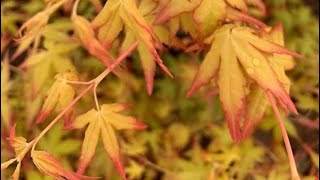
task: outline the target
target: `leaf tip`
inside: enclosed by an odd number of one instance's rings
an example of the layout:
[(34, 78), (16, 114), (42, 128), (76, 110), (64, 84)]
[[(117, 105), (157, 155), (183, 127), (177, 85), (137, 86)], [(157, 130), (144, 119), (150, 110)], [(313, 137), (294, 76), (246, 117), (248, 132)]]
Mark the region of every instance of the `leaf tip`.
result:
[(114, 158), (113, 160), (115, 167), (119, 173), (122, 179), (123, 180), (127, 180), (125, 171), (124, 170), (122, 163), (120, 159), (121, 158)]
[(253, 24), (260, 28), (261, 29), (266, 29), (267, 27), (267, 25), (257, 19), (250, 16), (247, 13), (241, 12), (232, 8), (228, 7), (227, 9), (228, 13), (227, 13), (229, 17), (227, 17), (236, 21), (241, 21)]
[(136, 130), (140, 130), (148, 128), (148, 125), (145, 124), (137, 120), (134, 122), (134, 126)]
[(147, 93), (150, 97), (151, 96), (153, 92), (153, 88), (154, 82), (153, 77), (145, 76), (146, 85)]
[(51, 113), (48, 113), (44, 111), (40, 111), (36, 118), (36, 124), (42, 123), (49, 115)]
[(193, 94), (195, 90), (194, 88), (193, 90), (192, 86), (188, 91), (186, 95), (186, 98), (190, 98)]

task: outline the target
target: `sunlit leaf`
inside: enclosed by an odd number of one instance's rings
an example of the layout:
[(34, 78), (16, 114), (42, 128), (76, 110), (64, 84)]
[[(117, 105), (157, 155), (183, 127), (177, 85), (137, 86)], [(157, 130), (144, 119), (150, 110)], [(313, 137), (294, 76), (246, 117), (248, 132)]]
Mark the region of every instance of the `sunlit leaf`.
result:
[(264, 53), (270, 53), (269, 57), (275, 54), (284, 54), (299, 57), (301, 56), (288, 50), (277, 44), (262, 38), (254, 34), (254, 31), (249, 28), (229, 24), (223, 26), (212, 35), (213, 40), (211, 48), (195, 77), (192, 85), (188, 92), (187, 96), (191, 96), (195, 91), (205, 84), (206, 84), (216, 76), (218, 76), (219, 95), (231, 135), (234, 141), (238, 141), (241, 137), (241, 126), (240, 126), (245, 108), (247, 92), (250, 87), (248, 83), (253, 81), (261, 87), (265, 93), (270, 92), (278, 101), (281, 106), (285, 111), (289, 110), (294, 113), (297, 113), (294, 105), (273, 69)]
[[(167, 74), (172, 77), (172, 75), (164, 64), (157, 52), (155, 48), (162, 48), (159, 40), (153, 31), (150, 25), (148, 24), (139, 10), (134, 0), (127, 0), (123, 1), (108, 1), (102, 10), (95, 18), (91, 23), (94, 28), (98, 30), (98, 34), (101, 34), (98, 37), (100, 42), (102, 42), (105, 46), (110, 47), (115, 37), (117, 37), (124, 26), (126, 30), (126, 39), (133, 40), (129, 42), (124, 41), (128, 44), (127, 46), (131, 45), (138, 39), (142, 45), (143, 44), (140, 48), (146, 49), (146, 53), (140, 54), (142, 61), (143, 61), (142, 65), (144, 69), (146, 82), (147, 84), (148, 93), (151, 94), (153, 85), (154, 68), (155, 64), (150, 61), (151, 57), (163, 70)], [(115, 26), (108, 25), (112, 22), (118, 25)], [(146, 59), (142, 59), (142, 58), (146, 57)]]
[(132, 117), (119, 114), (119, 112), (129, 107), (125, 104), (103, 104), (100, 111), (91, 110), (84, 114), (79, 116), (69, 125), (69, 129), (77, 128), (82, 128), (88, 124), (88, 128), (86, 130), (85, 136), (82, 147), (77, 173), (83, 174), (85, 170), (91, 161), (95, 152), (100, 133), (104, 146), (105, 150), (112, 161), (117, 170), (123, 179), (127, 179), (126, 178), (120, 155), (120, 151), (118, 141), (114, 131), (114, 129), (134, 129), (138, 130), (146, 128), (146, 125), (138, 121)]
[(75, 173), (69, 171), (65, 169), (59, 161), (49, 153), (44, 151), (39, 151), (35, 150), (31, 152), (31, 156), (33, 160), (34, 163), (39, 170), (41, 172), (46, 175), (50, 176), (54, 178), (62, 178), (71, 179), (73, 180), (81, 178), (81, 176), (80, 176)]
[[(61, 73), (56, 75), (55, 78), (56, 80), (49, 91), (46, 99), (42, 108), (38, 114), (36, 121), (37, 123), (41, 123), (42, 122), (53, 112), (56, 107), (60, 110), (61, 110), (67, 107), (69, 103), (73, 100), (75, 93), (74, 89), (73, 89), (72, 85), (68, 84), (69, 83), (65, 81), (76, 81), (79, 79), (78, 78), (74, 73), (70, 72), (65, 72), (67, 73)], [(71, 108), (70, 111), (72, 110)]]

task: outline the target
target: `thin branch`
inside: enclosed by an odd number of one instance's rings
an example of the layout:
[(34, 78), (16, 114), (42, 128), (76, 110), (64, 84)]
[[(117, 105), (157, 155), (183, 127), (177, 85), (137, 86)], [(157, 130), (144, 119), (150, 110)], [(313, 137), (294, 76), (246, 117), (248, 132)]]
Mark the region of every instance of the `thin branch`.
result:
[(72, 81), (61, 78), (57, 78), (61, 80), (62, 80), (67, 83), (69, 84), (82, 85), (88, 85), (92, 84), (92, 81), (84, 82), (86, 81)]
[(96, 78), (94, 79), (95, 83), (95, 86), (97, 86), (111, 71), (122, 62), (122, 60), (126, 58), (138, 45), (139, 43), (139, 41), (137, 41), (127, 49), (124, 53), (120, 54), (120, 56), (103, 72)]

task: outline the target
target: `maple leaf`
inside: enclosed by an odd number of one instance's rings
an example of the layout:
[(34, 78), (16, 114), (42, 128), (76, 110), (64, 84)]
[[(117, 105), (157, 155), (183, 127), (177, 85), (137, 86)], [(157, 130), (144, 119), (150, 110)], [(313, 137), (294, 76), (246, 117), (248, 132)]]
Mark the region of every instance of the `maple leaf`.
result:
[(10, 144), (14, 150), (15, 154), (15, 158), (9, 160), (1, 164), (1, 171), (5, 169), (10, 165), (15, 162), (17, 162), (17, 164), (16, 168), (11, 177), (13, 180), (17, 180), (19, 179), (21, 164), (21, 162), (24, 157), (29, 150), (32, 144), (31, 143), (27, 143), (27, 140), (23, 137), (19, 136), (18, 138), (15, 134), (15, 130), (16, 124), (14, 124), (10, 129), (9, 133), (9, 137), (7, 138)]
[[(141, 58), (143, 66), (147, 87), (148, 93), (151, 94), (152, 92), (153, 78), (155, 69), (154, 67), (154, 63), (150, 61), (150, 57), (160, 66), (165, 73), (172, 77), (171, 73), (163, 63), (156, 50), (156, 47), (161, 48), (161, 44), (158, 38), (148, 24), (139, 10), (134, 0), (125, 0), (121, 1), (113, 0), (109, 0), (105, 5), (101, 12), (95, 17), (91, 23), (94, 29), (98, 29), (98, 38), (101, 43), (108, 49), (111, 45), (111, 44), (120, 33), (125, 26), (126, 30), (126, 39), (132, 39), (125, 44), (130, 45), (139, 40), (141, 45), (140, 50), (142, 48), (144, 52)], [(148, 57), (144, 60), (143, 57)]]
[[(267, 98), (263, 89), (256, 84), (251, 86), (251, 91), (248, 96), (248, 101), (245, 114), (245, 120), (243, 124), (243, 129), (242, 131), (243, 139), (247, 138), (252, 132), (255, 126), (259, 123), (262, 118), (267, 106), (269, 105)], [(294, 64), (293, 58), (291, 56), (280, 54), (276, 54), (267, 57), (269, 63), (271, 67), (275, 73), (279, 81), (280, 81), (287, 93), (289, 93), (289, 90), (291, 83), (288, 77), (286, 76), (285, 71), (293, 68)], [(284, 44), (283, 29), (281, 23), (272, 28), (268, 34), (264, 34), (268, 37), (267, 38), (276, 43), (283, 46)]]
[(100, 134), (101, 136), (105, 150), (115, 166), (120, 175), (121, 175), (122, 179), (126, 179), (125, 173), (123, 167), (120, 157), (120, 153), (119, 146), (114, 129), (114, 128), (118, 130), (125, 129), (131, 129), (140, 130), (148, 127), (133, 117), (129, 116), (125, 116), (117, 113), (124, 110), (128, 108), (128, 104), (105, 104), (101, 106), (101, 110), (97, 111), (93, 109), (84, 114), (79, 116), (71, 123), (67, 129), (80, 129), (89, 124), (87, 129), (85, 133), (85, 137), (83, 143), (77, 173), (82, 175), (86, 168), (91, 161), (95, 152), (99, 137)]
[(39, 110), (41, 101), (40, 95), (42, 92), (41, 90), (51, 81), (47, 81), (55, 74), (71, 70), (72, 71), (76, 71), (71, 59), (69, 57), (69, 53), (80, 45), (75, 40), (70, 40), (70, 36), (66, 33), (72, 29), (72, 27), (68, 21), (62, 20), (64, 21), (56, 21), (52, 23), (47, 25), (42, 31), (41, 35), (44, 37), (43, 44), (44, 49), (42, 50), (33, 51), (24, 61), (19, 67), (19, 68), (23, 69), (27, 80), (31, 80), (27, 83), (24, 83), (26, 87), (25, 90), (25, 94), (27, 98), (27, 103), (29, 108), (25, 109), (28, 111), (26, 119), (28, 126), (33, 122), (34, 117)]
[[(194, 26), (192, 23), (192, 27), (195, 27), (197, 35), (192, 32), (192, 28), (183, 29), (194, 37), (194, 39), (200, 38), (200, 42), (209, 35), (213, 33), (219, 23), (223, 21), (238, 21), (251, 23), (265, 29), (266, 25), (265, 24), (247, 14), (247, 5), (251, 4), (258, 7), (261, 11), (265, 10), (264, 4), (259, 1), (261, 0), (214, 0), (216, 1), (208, 0), (192, 0), (194, 1), (186, 0), (163, 0), (159, 2), (159, 6), (157, 12), (158, 16), (152, 24), (162, 24), (170, 20), (170, 29), (176, 29), (172, 31), (176, 33), (180, 26), (183, 26), (183, 21), (179, 22), (176, 18), (178, 17), (180, 18), (187, 14), (191, 14), (193, 20), (196, 25)], [(188, 17), (187, 22), (192, 22)]]
[(46, 26), (51, 15), (62, 5), (67, 1), (65, 0), (60, 0), (62, 1), (51, 3), (49, 3), (44, 10), (39, 12), (22, 25), (18, 31), (18, 35), (21, 37), (16, 41), (20, 44), (18, 48), (14, 54), (12, 58), (14, 59), (17, 57), (29, 47), (33, 41), (38, 41), (41, 36), (43, 31)]
[(78, 38), (79, 36), (80, 41), (86, 48), (89, 52), (91, 54), (95, 56), (100, 60), (104, 62), (105, 64), (109, 66), (112, 62), (112, 57), (103, 47), (97, 40), (95, 36), (94, 30), (92, 29), (89, 21), (82, 17), (77, 15), (78, 16), (73, 16), (72, 21), (73, 19), (73, 24), (75, 32)]
[(195, 22), (197, 25), (196, 27), (201, 35), (201, 36), (206, 37), (211, 34), (218, 24), (218, 22), (224, 18), (225, 17), (226, 5), (225, 0), (217, 0), (213, 1), (209, 0), (202, 0), (201, 4), (197, 7), (195, 9), (193, 14), (193, 18)]
[[(73, 89), (72, 85), (69, 84), (65, 81), (77, 81), (78, 77), (74, 74), (71, 72), (67, 72), (63, 73), (60, 73), (55, 76), (56, 81), (55, 82), (50, 89), (47, 94), (48, 94), (46, 99), (36, 119), (36, 122), (39, 123), (43, 122), (55, 109), (57, 107), (59, 111), (60, 110), (61, 110), (68, 106), (69, 103), (73, 100), (75, 93), (74, 89)], [(65, 122), (69, 122), (71, 114), (73, 113), (73, 109), (69, 109), (65, 116)]]
[[(166, 45), (171, 48), (176, 49), (184, 49), (187, 43), (178, 38), (176, 35), (179, 30), (180, 25), (182, 29), (185, 33), (190, 33), (192, 37), (195, 37), (195, 29), (192, 21), (190, 21), (192, 15), (190, 11), (193, 9), (189, 7), (187, 11), (183, 11), (185, 10), (174, 4), (180, 1), (170, 2), (166, 0), (162, 1), (154, 1), (142, 0), (139, 2), (138, 9), (139, 11), (146, 21), (152, 28), (153, 31), (159, 39), (161, 43)], [(167, 24), (156, 22), (159, 15), (163, 13), (160, 11), (166, 11), (166, 6), (168, 11), (170, 11), (172, 17), (165, 19), (170, 22)], [(132, 35), (126, 35), (124, 42), (122, 46), (126, 47), (127, 46), (125, 42), (130, 39)], [(191, 2), (187, 1), (188, 4), (185, 6), (195, 6), (200, 2)], [(167, 5), (171, 4), (171, 8), (176, 10), (171, 11), (167, 6)], [(144, 58), (141, 57), (142, 63), (143, 63)]]
[(56, 179), (66, 179), (70, 180), (87, 179), (94, 179), (92, 178), (91, 178), (79, 175), (73, 172), (66, 170), (60, 162), (59, 160), (58, 160), (48, 152), (44, 151), (33, 150), (31, 153), (31, 157), (32, 157), (34, 163), (41, 173), (52, 177)]
[[(18, 138), (15, 134), (15, 130), (16, 124), (14, 124), (10, 129), (9, 133), (9, 137), (6, 139), (8, 139), (10, 144), (13, 148), (15, 153), (15, 158), (14, 160), (18, 162), (16, 169), (12, 175), (13, 179), (18, 179), (20, 172), (20, 170), (21, 162), (25, 155), (28, 151), (30, 147), (30, 143), (27, 143), (27, 140), (23, 137), (19, 136)], [(11, 163), (7, 164), (7, 166), (14, 162), (13, 160)], [(10, 162), (9, 160), (8, 162)], [(2, 167), (1, 168), (2, 170)]]
[(246, 139), (251, 134), (255, 127), (260, 121), (263, 117), (265, 111), (269, 104), (267, 97), (264, 90), (257, 84), (252, 84), (250, 87), (250, 92), (247, 96), (246, 101), (247, 103), (244, 116), (244, 120), (242, 130), (242, 139)]
[(160, 8), (159, 6), (160, 11), (156, 13), (158, 14), (158, 15), (154, 22), (154, 24), (159, 24), (163, 23), (176, 16), (182, 13), (187, 12), (193, 11), (201, 2), (203, 0), (163, 0), (165, 1), (160, 1)]
[[(77, 5), (78, 7), (79, 0), (78, 0), (74, 6), (71, 18), (75, 34), (79, 39), (82, 45), (88, 50), (90, 54), (94, 56), (98, 59), (103, 62), (106, 67), (109, 67), (115, 60), (112, 56), (100, 43), (97, 39), (96, 39), (94, 30), (92, 26), (88, 20), (81, 16), (77, 15), (76, 11)], [(123, 76), (123, 70), (118, 67), (114, 69), (113, 68), (112, 72), (119, 77)]]
[[(139, 43), (138, 47), (137, 48), (143, 69), (145, 77), (146, 86), (147, 92), (150, 96), (152, 94), (153, 88), (153, 80), (155, 73), (156, 67), (156, 63), (153, 56), (148, 50), (148, 49), (144, 43)], [(153, 12), (157, 7), (158, 3), (156, 2), (152, 2), (144, 0), (140, 1), (139, 8), (138, 6), (139, 11), (144, 18), (148, 24), (152, 24), (152, 23), (156, 17)], [(160, 25), (153, 25), (152, 28), (154, 32), (161, 42), (166, 44), (170, 44), (169, 41), (169, 32), (164, 26)], [(129, 31), (131, 30), (129, 28), (125, 28), (125, 33), (126, 31), (125, 38), (122, 44), (121, 43), (120, 52), (126, 51), (125, 50), (127, 49), (135, 42), (136, 38), (133, 31)]]
[[(266, 25), (258, 20), (252, 17), (247, 14), (247, 5), (245, 1), (239, 0), (218, 0), (214, 1), (208, 0), (202, 0), (201, 4), (194, 9), (193, 18), (197, 25), (196, 28), (200, 35), (200, 38), (204, 38), (208, 37), (208, 35), (212, 34), (217, 27), (221, 21), (231, 21), (229, 20), (236, 21), (247, 22), (259, 26), (257, 27), (266, 28)], [(240, 7), (244, 12), (239, 11), (235, 8)], [(233, 2), (234, 4), (229, 3)]]
[[(187, 46), (191, 44), (195, 40), (197, 39), (198, 32), (196, 31), (196, 27), (191, 19), (193, 19), (193, 12), (195, 8), (199, 6), (202, 2), (202, 0), (162, 0), (154, 2), (157, 6), (151, 12), (145, 16), (145, 19), (149, 20), (148, 23), (151, 24), (156, 34), (160, 39), (162, 43), (166, 45), (172, 49), (187, 49)], [(183, 38), (176, 36), (180, 29), (185, 33), (191, 35)], [(138, 8), (140, 9), (141, 4)]]
[[(31, 96), (33, 100), (36, 97), (47, 81), (53, 73), (59, 73), (67, 71), (76, 71), (76, 70), (71, 60), (68, 55), (71, 51), (78, 47), (78, 43), (69, 40), (64, 31), (62, 32), (56, 28), (49, 27), (44, 30), (43, 35), (48, 36), (55, 34), (55, 36), (51, 36), (51, 39), (46, 37), (43, 43), (45, 48), (45, 49), (32, 54), (26, 58), (26, 60), (19, 67), (23, 69), (27, 69), (26, 74), (31, 80)], [(62, 30), (67, 30), (66, 28)], [(38, 75), (41, 74), (41, 76)]]
[(242, 27), (235, 25), (227, 24), (216, 30), (214, 34), (207, 40), (212, 43), (210, 51), (209, 51), (194, 78), (192, 85), (187, 94), (188, 98), (189, 97), (202, 86), (208, 83), (213, 79), (217, 79), (219, 91), (219, 96), (232, 139), (237, 143), (241, 137), (241, 128), (240, 126), (242, 117), (245, 110), (247, 92), (249, 87), (248, 86), (249, 81), (253, 81), (256, 83), (263, 89), (264, 93), (271, 93), (277, 100), (284, 110), (289, 110), (294, 113), (297, 113), (294, 105), (284, 88), (269, 62), (268, 57), (274, 54), (286, 54), (295, 57), (301, 57), (300, 55), (290, 51), (277, 44), (255, 35), (253, 30), (247, 27)]
[(14, 125), (10, 128), (9, 137), (6, 139), (8, 139), (10, 144), (13, 148), (15, 153), (15, 156), (18, 157), (19, 160), (22, 160), (21, 155), (22, 157), (24, 156), (26, 152), (26, 148), (28, 144), (26, 139), (25, 138), (20, 136), (18, 137), (16, 137), (15, 133), (15, 129), (16, 125)]

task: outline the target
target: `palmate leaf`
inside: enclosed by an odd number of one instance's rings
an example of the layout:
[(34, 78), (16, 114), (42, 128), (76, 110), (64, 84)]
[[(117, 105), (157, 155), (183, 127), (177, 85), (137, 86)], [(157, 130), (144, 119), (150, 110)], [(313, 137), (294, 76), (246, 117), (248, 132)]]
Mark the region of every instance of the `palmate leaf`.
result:
[[(14, 127), (11, 127), (8, 139), (10, 144), (13, 148), (16, 156), (17, 158), (20, 154), (21, 157), (21, 154), (25, 154), (26, 153), (25, 151), (27, 150), (25, 150), (27, 146), (27, 140), (23, 137), (19, 136), (18, 138), (15, 133), (15, 129), (16, 125), (12, 126)], [(20, 158), (19, 160), (21, 160)]]
[[(265, 28), (266, 26), (265, 24), (247, 14), (247, 5), (250, 3), (243, 0), (217, 0), (213, 1), (209, 0), (202, 0), (199, 6), (196, 7), (193, 13), (193, 19), (197, 26), (196, 26), (199, 38), (202, 39), (207, 37), (212, 34), (217, 27), (221, 21), (230, 21), (228, 20), (236, 21), (247, 22), (257, 26)], [(242, 10), (242, 12), (236, 9)]]
[[(183, 14), (189, 13), (192, 17), (193, 20), (196, 25), (194, 26), (192, 23), (192, 27), (196, 28), (197, 35), (195, 39), (199, 39), (200, 42), (209, 35), (213, 33), (219, 23), (223, 21), (230, 21), (228, 20), (246, 22), (259, 26), (257, 27), (266, 27), (266, 25), (258, 20), (252, 17), (247, 14), (248, 9), (248, 5), (252, 5), (257, 8), (260, 14), (265, 14), (265, 8), (263, 3), (259, 0), (196, 0), (160, 0), (158, 3), (158, 9), (156, 10), (158, 15), (153, 24), (162, 24), (166, 22), (170, 21), (170, 29), (177, 29), (184, 25), (176, 19), (183, 17)], [(196, 36), (192, 33), (192, 29), (188, 28), (186, 32), (190, 33), (192, 36)], [(189, 17), (187, 22), (191, 22)]]
[(39, 12), (36, 14), (22, 25), (18, 31), (18, 35), (21, 37), (17, 39), (19, 46), (12, 58), (14, 59), (17, 57), (29, 47), (32, 43), (34, 41), (42, 36), (43, 31), (47, 24), (51, 15), (62, 5), (66, 2), (66, 0), (62, 0), (60, 1), (48, 4), (44, 10)]
[(139, 10), (134, 0), (125, 0), (123, 1), (111, 0), (107, 2), (102, 10), (91, 23), (94, 29), (98, 29), (98, 38), (101, 43), (107, 48), (111, 46), (111, 44), (123, 29), (126, 28), (126, 39), (130, 39), (130, 41), (127, 41), (128, 46), (139, 40), (142, 45), (140, 48), (146, 49), (145, 55), (148, 56), (148, 60), (144, 61), (141, 57), (146, 78), (148, 93), (151, 94), (152, 92), (152, 88), (154, 72), (154, 67), (153, 63), (150, 63), (149, 57), (152, 57), (152, 60), (156, 62), (171, 78), (172, 76), (168, 69), (163, 63), (157, 52), (156, 48), (161, 48), (161, 44), (158, 38), (153, 31), (144, 18), (142, 14)]
[[(249, 84), (255, 83), (260, 87), (264, 94), (271, 93), (277, 100), (284, 110), (297, 113), (294, 105), (287, 93), (278, 74), (274, 71), (275, 66), (271, 65), (270, 61), (276, 61), (276, 59), (269, 59), (270, 57), (274, 58), (274, 54), (284, 54), (296, 57), (300, 57), (300, 55), (290, 51), (277, 44), (253, 34), (255, 33), (252, 29), (235, 25), (227, 24), (218, 29), (212, 36), (212, 44), (210, 49), (194, 78), (192, 85), (186, 96), (190, 96), (198, 89), (213, 79), (218, 79), (219, 95), (228, 125), (232, 139), (237, 142), (242, 138), (241, 123), (244, 116), (248, 116), (253, 114), (250, 109), (244, 108), (248, 102), (260, 104), (251, 99), (253, 95), (260, 97), (259, 92), (255, 92), (254, 88)], [(251, 90), (251, 98), (247, 97), (247, 89)]]
[[(46, 26), (41, 34), (45, 37), (43, 43), (45, 50), (40, 50), (34, 53), (30, 54), (20, 66), (22, 69), (27, 69), (26, 74), (30, 80), (31, 92), (31, 96), (33, 100), (34, 100), (46, 83), (48, 78), (53, 74), (64, 72), (69, 70), (74, 71), (76, 70), (68, 54), (79, 46), (79, 43), (75, 42), (74, 40), (70, 40), (70, 38), (67, 34), (67, 30), (71, 30), (71, 26), (67, 22), (63, 21), (57, 21), (53, 23)], [(41, 74), (41, 76), (38, 75)]]
[(11, 177), (14, 180), (18, 180), (19, 178), (20, 173), (21, 163), (24, 157), (30, 148), (31, 143), (28, 143), (26, 139), (26, 138), (19, 136), (17, 137), (15, 133), (15, 129), (16, 125), (14, 124), (10, 129), (9, 133), (9, 137), (7, 139), (9, 142), (15, 153), (15, 158), (9, 160), (1, 164), (1, 171), (5, 169), (12, 164), (12, 163), (17, 162), (17, 165)]
[(70, 180), (87, 179), (98, 179), (93, 177), (88, 177), (80, 175), (79, 175), (64, 168), (60, 161), (48, 152), (44, 151), (33, 150), (31, 153), (31, 156), (35, 165), (39, 170), (42, 173), (48, 176), (50, 176), (56, 179), (66, 179)]
[[(29, 144), (25, 138), (21, 136), (16, 136), (15, 131), (16, 125), (14, 125), (10, 128), (9, 137), (7, 139), (9, 142), (15, 153), (15, 156), (18, 163), (20, 163), (24, 157), (27, 152), (28, 152), (28, 148)], [(17, 166), (17, 171), (19, 171), (18, 168)], [(19, 167), (19, 164), (18, 165)]]
[[(83, 46), (87, 49), (92, 56), (94, 56), (101, 61), (107, 67), (109, 67), (115, 60), (111, 54), (101, 45), (97, 39), (96, 39), (94, 30), (90, 24), (90, 22), (86, 19), (84, 17), (80, 16), (75, 13), (76, 9), (75, 8), (71, 19), (75, 33), (75, 34), (78, 38)], [(122, 69), (118, 67), (111, 71), (116, 75), (120, 77), (124, 76), (123, 75)]]
[[(65, 55), (63, 55), (57, 54), (51, 51), (43, 51), (36, 54), (29, 56), (25, 63), (23, 67), (29, 69), (26, 73), (31, 82), (30, 84), (31, 88), (31, 91), (33, 99), (36, 97), (46, 84), (48, 78), (52, 77), (54, 75), (52, 74), (60, 73), (68, 71), (75, 71), (75, 68), (71, 61), (72, 60)], [(43, 76), (39, 76), (40, 73)], [(59, 48), (59, 46), (56, 47)]]
[(119, 173), (121, 175), (122, 179), (126, 179), (124, 169), (121, 161), (119, 145), (115, 134), (114, 129), (120, 130), (123, 129), (132, 129), (139, 130), (143, 129), (147, 127), (146, 125), (140, 122), (136, 118), (129, 116), (125, 116), (118, 113), (128, 108), (128, 104), (104, 104), (99, 111), (93, 109), (84, 114), (77, 117), (66, 129), (80, 129), (89, 124), (87, 129), (85, 133), (85, 137), (83, 143), (77, 173), (82, 175), (91, 161), (95, 152), (99, 137), (101, 135), (102, 140), (105, 150)]
[[(255, 83), (252, 87), (247, 99), (247, 105), (245, 115), (245, 119), (243, 125), (243, 140), (250, 135), (254, 129), (255, 126), (259, 123), (262, 118), (268, 104), (267, 96), (265, 94), (264, 90)], [(289, 93), (289, 89), (291, 84), (289, 78), (286, 76), (285, 71), (293, 68), (294, 64), (295, 64), (292, 57), (287, 55), (279, 54), (275, 54), (267, 57), (269, 63), (271, 67), (277, 76), (277, 77), (283, 86), (287, 93)], [(271, 29), (268, 35), (272, 41), (280, 45), (284, 45), (283, 31), (281, 23)]]
[[(61, 73), (56, 75), (55, 77), (56, 81), (52, 86), (48, 92), (47, 97), (36, 119), (36, 122), (39, 123), (43, 122), (55, 109), (62, 110), (67, 107), (69, 103), (73, 100), (75, 93), (75, 91), (72, 86), (65, 81), (77, 81), (78, 79), (77, 75), (76, 75), (71, 72), (64, 72), (66, 73)], [(67, 123), (70, 119), (73, 112), (73, 111), (72, 107), (65, 115), (65, 123)]]
[[(156, 61), (154, 61), (154, 57), (153, 56), (150, 52), (147, 47), (144, 43), (140, 43), (137, 48), (141, 62), (142, 67), (144, 72), (145, 79), (147, 92), (150, 96), (152, 94), (153, 88), (153, 79), (155, 74), (156, 66)], [(142, 0), (139, 5), (138, 8), (139, 11), (147, 23), (151, 25), (154, 21), (156, 17), (157, 16), (153, 13), (156, 9), (159, 3), (155, 2), (151, 2), (147, 0)], [(161, 42), (165, 44), (169, 44), (169, 32), (164, 26), (160, 25), (154, 25), (153, 24), (152, 29)], [(125, 28), (125, 30), (126, 34), (122, 44), (121, 43), (120, 51), (122, 52), (127, 49), (135, 42), (137, 38), (135, 37), (134, 32), (129, 29), (130, 28)]]
[(221, 20), (225, 17), (226, 9), (226, 4), (224, 0), (217, 0), (213, 1), (209, 0), (202, 0), (201, 4), (196, 8), (193, 14), (193, 18), (197, 25), (196, 27), (200, 35), (201, 36), (206, 37), (211, 34), (216, 27), (220, 20)]

